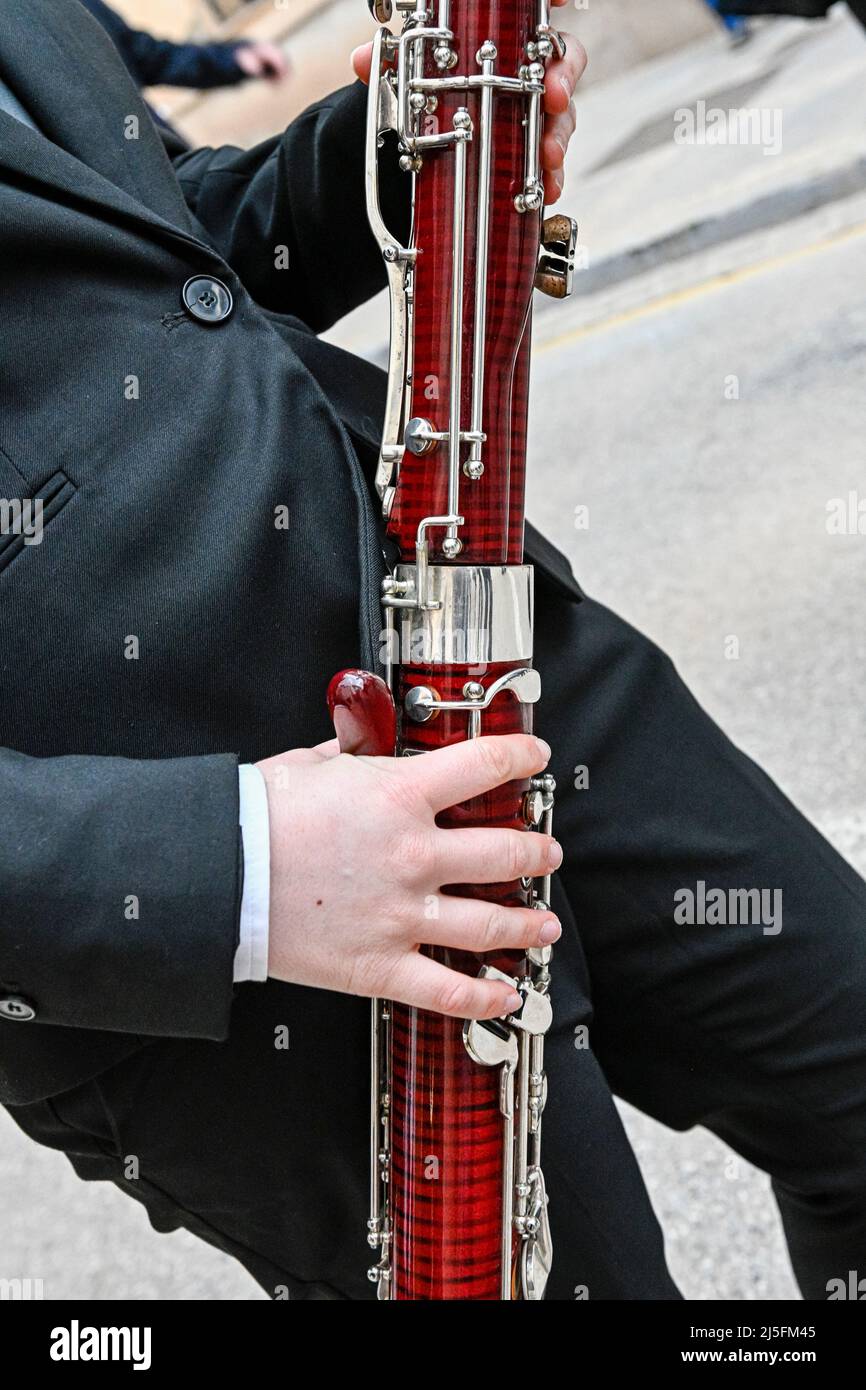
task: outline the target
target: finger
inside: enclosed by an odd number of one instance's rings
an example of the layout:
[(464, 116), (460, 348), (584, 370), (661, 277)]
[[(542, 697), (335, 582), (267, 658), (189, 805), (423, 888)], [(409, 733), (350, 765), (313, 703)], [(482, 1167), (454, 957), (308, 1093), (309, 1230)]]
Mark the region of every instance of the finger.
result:
[(525, 908), (509, 908), (473, 899), (442, 895), (434, 898), (435, 915), (426, 915), (417, 930), (417, 940), (425, 945), (450, 947), (480, 953), (486, 953), (504, 950), (522, 950), (553, 944), (561, 935), (561, 926), (553, 914)]
[(575, 105), (572, 101), (566, 111), (555, 116), (547, 118), (545, 125), (542, 155), (544, 169), (550, 170), (562, 168), (565, 158), (569, 142), (576, 128), (576, 114)]
[(565, 178), (563, 169), (545, 171), (543, 178), (545, 194), (545, 204), (549, 206), (557, 202), (562, 194)]
[(547, 835), (518, 830), (473, 828), (436, 831), (433, 841), (433, 881), (439, 884), (456, 884), (507, 883), (520, 878), (540, 877), (559, 868), (562, 861), (562, 851), (557, 842)]
[(574, 95), (578, 83), (586, 68), (588, 60), (586, 51), (577, 39), (571, 35), (564, 35), (567, 45), (565, 57), (552, 62), (548, 67), (545, 79), (545, 110), (547, 114), (554, 115), (566, 110)]
[(516, 990), (500, 981), (484, 980), (454, 971), (420, 953), (411, 953), (389, 978), (388, 997), (398, 1002), (452, 1017), (482, 1019), (501, 1017), (520, 1008), (522, 1000)]
[(254, 77), (260, 74), (260, 61), (258, 56), (250, 46), (243, 46), (235, 51), (234, 60), (236, 64), (247, 77)]
[(542, 741), (526, 734), (482, 737), (396, 762), (395, 771), (413, 781), (435, 812), (467, 800), (511, 780), (524, 779), (542, 771), (550, 757), (550, 748)]
[(288, 61), (286, 56), (278, 46), (272, 43), (266, 42), (258, 45), (257, 50), (262, 67), (262, 72), (274, 77), (285, 75), (288, 70)]
[(367, 43), (355, 49), (351, 56), (352, 66), (358, 78), (365, 83), (369, 83), (372, 63), (373, 43)]

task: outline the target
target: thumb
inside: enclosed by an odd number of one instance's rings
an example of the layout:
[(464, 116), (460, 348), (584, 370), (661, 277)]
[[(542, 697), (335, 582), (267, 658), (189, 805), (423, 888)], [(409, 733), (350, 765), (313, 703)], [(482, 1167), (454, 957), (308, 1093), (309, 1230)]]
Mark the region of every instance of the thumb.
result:
[(373, 43), (367, 43), (355, 49), (351, 56), (352, 66), (358, 78), (365, 83), (369, 83), (372, 63), (372, 57)]
[(259, 761), (256, 765), (265, 777), (281, 775), (281, 769), (288, 767), (317, 765), (339, 755), (340, 749), (337, 739), (335, 738), (310, 748), (295, 748)]
[(341, 751), (338, 739), (336, 737), (319, 744), (309, 751), (316, 755), (319, 760), (327, 760), (339, 756)]

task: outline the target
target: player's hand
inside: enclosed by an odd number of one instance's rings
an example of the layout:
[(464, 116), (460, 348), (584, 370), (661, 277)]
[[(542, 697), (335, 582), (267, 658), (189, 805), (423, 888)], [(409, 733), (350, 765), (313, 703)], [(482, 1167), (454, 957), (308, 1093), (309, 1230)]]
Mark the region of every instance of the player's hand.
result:
[(271, 42), (250, 42), (241, 44), (235, 51), (235, 61), (245, 75), (250, 78), (266, 78), (274, 82), (282, 81), (289, 74), (290, 68), (289, 60), (281, 48)]
[(270, 820), (271, 866), (269, 974), (276, 979), (341, 992), (385, 998), (460, 1018), (493, 1018), (519, 1008), (520, 998), (510, 986), (459, 973), (421, 953), (422, 944), (479, 953), (534, 947), (558, 940), (562, 929), (550, 911), (495, 906), (483, 901), (441, 893), (443, 885), (509, 882), (521, 877), (540, 877), (558, 867), (563, 854), (555, 841), (540, 833), (496, 828), (439, 828), (436, 813), (508, 782), (536, 775), (546, 767), (550, 749), (532, 736), (483, 737), (407, 759), (355, 757), (339, 754), (336, 742), (293, 752), (258, 763), (267, 785)]

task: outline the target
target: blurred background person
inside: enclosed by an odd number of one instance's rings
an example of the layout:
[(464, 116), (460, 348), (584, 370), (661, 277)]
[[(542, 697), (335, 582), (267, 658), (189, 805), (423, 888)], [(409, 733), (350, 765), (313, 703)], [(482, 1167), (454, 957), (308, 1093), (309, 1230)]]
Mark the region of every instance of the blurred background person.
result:
[[(725, 19), (742, 18), (746, 16), (765, 15), (789, 16), (809, 19), (822, 19), (827, 17), (830, 11), (835, 8), (836, 0), (707, 0)], [(866, 29), (866, 0), (846, 0), (847, 7)]]
[[(282, 82), (289, 74), (289, 62), (283, 50), (276, 43), (252, 40), (201, 43), (189, 42), (178, 43), (155, 37), (146, 31), (133, 28), (103, 0), (80, 0), (84, 6), (109, 34), (125, 65), (140, 88), (162, 85), (200, 89), (211, 89), (236, 85), (248, 79), (261, 78), (276, 83)], [(151, 112), (162, 126), (174, 129), (152, 106)]]

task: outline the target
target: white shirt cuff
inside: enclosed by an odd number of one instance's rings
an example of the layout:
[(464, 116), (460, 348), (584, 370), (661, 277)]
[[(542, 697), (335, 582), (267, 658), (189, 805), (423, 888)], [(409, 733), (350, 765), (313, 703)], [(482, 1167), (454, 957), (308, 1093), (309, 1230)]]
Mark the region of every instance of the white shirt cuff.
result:
[(241, 905), (239, 942), (234, 961), (233, 982), (262, 982), (268, 977), (270, 870), (269, 814), (266, 784), (261, 772), (253, 765), (240, 765), (239, 770), (239, 797), (244, 866), (244, 879)]

